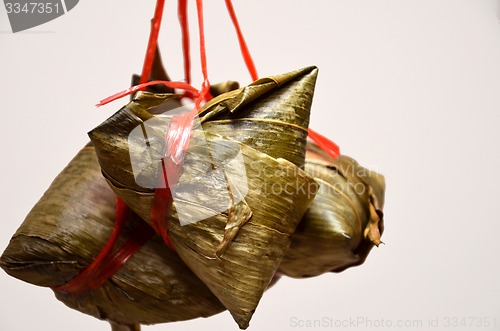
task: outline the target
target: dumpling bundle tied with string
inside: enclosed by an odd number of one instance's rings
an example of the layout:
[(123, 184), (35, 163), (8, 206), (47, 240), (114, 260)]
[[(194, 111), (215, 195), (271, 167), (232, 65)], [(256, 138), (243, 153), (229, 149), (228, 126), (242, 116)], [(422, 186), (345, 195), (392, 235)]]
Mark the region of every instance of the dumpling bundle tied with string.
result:
[[(137, 92), (129, 103), (89, 133), (92, 142), (79, 152), (55, 180), (27, 217), (0, 258), (0, 266), (12, 276), (33, 284), (53, 288), (57, 298), (72, 308), (110, 322), (116, 330), (137, 330), (140, 324), (164, 323), (214, 315), (227, 309), (242, 329), (247, 328), (264, 292), (283, 275), (301, 278), (344, 269), (362, 263), (373, 245), (378, 245), (383, 228), (384, 177), (362, 167), (346, 156), (333, 157), (308, 140), (309, 115), (318, 71), (316, 67), (308, 67), (285, 74), (261, 79), (241, 89), (231, 83), (222, 88), (223, 92), (202, 106), (193, 119), (186, 148), (175, 177), (164, 164), (175, 161), (176, 152), (167, 141), (184, 117), (190, 110), (173, 91)], [(158, 209), (167, 206), (163, 198), (172, 200), (163, 218), (155, 219)], [(117, 215), (117, 204), (127, 205), (128, 214)]]

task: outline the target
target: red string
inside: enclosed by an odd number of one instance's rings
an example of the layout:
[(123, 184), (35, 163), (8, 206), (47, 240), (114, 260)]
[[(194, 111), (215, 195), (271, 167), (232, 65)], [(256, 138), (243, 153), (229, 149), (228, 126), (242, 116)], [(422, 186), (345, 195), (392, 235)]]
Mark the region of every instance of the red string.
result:
[(190, 85), (182, 82), (178, 82), (166, 81), (154, 80), (156, 81), (152, 81), (133, 86), (127, 89), (112, 95), (100, 101), (96, 106), (99, 107), (118, 99), (134, 93), (147, 87), (153, 85), (162, 84), (170, 88), (175, 88), (184, 90), (190, 92), (194, 96), (198, 97), (199, 93), (197, 89)]
[(174, 249), (173, 245), (168, 235), (168, 231), (167, 227), (168, 217), (173, 201), (172, 193), (170, 189), (170, 185), (173, 184), (168, 181), (168, 171), (172, 171), (172, 169), (167, 170), (164, 160), (162, 160), (161, 165), (161, 173), (159, 177), (164, 179), (165, 188), (159, 188), (155, 189), (155, 192), (152, 205), (150, 211), (150, 216), (151, 224), (155, 231), (157, 233), (162, 237), (164, 241), (169, 247), (169, 248)]
[(309, 128), (308, 132), (309, 134), (308, 136), (322, 149), (334, 158), (336, 158), (340, 156), (340, 149), (338, 145), (329, 139), (313, 130), (313, 129)]
[(200, 45), (200, 56), (202, 72), (204, 80), (200, 91), (196, 99), (194, 109), (190, 112), (173, 116), (166, 137), (166, 150), (165, 157), (162, 159), (161, 176), (159, 176), (159, 184), (165, 183), (165, 188), (160, 186), (156, 189), (150, 214), (152, 225), (156, 232), (161, 235), (165, 243), (172, 249), (173, 245), (168, 235), (168, 217), (173, 202), (172, 189), (176, 186), (181, 175), (183, 164), (189, 144), (195, 115), (197, 114), (202, 102), (209, 94), (209, 86), (204, 33), (203, 10), (203, 5), (202, 0), (197, 0), (197, 5)]
[(200, 52), (200, 56), (201, 66), (203, 77), (203, 81), (202, 86), (200, 90), (200, 94), (197, 99), (195, 105), (195, 109), (199, 109), (202, 101), (207, 99), (211, 99), (211, 96), (209, 92), (210, 84), (208, 78), (208, 74), (206, 54), (205, 43), (204, 25), (203, 12), (203, 0), (196, 0), (198, 19), (199, 32)]
[[(238, 20), (231, 0), (225, 0), (227, 9), (232, 21), (236, 31), (238, 38), (242, 55), (246, 64), (248, 70), (251, 76), (254, 81), (258, 79), (258, 75), (252, 57), (240, 28)], [(340, 150), (338, 145), (324, 136), (320, 134), (309, 128), (309, 137), (321, 148), (334, 158), (337, 158), (340, 154)]]
[(123, 244), (112, 254), (112, 250), (123, 231), (128, 215), (138, 216), (134, 214), (130, 214), (129, 208), (121, 199), (116, 198), (116, 209), (115, 224), (108, 240), (100, 252), (91, 264), (87, 267), (80, 274), (64, 285), (52, 288), (56, 291), (77, 294), (89, 290), (99, 288), (132, 256), (142, 247), (142, 245), (150, 239), (153, 233), (148, 226), (142, 226), (143, 222), (137, 223), (140, 224), (138, 231), (133, 231), (127, 241)]
[(161, 235), (164, 241), (170, 248), (174, 248), (169, 238), (167, 226), (168, 224), (168, 218), (171, 208), (173, 200), (171, 188), (175, 188), (182, 173), (182, 168), (187, 149), (188, 149), (194, 118), (197, 113), (197, 108), (189, 112), (173, 116), (166, 137), (166, 148), (165, 157), (162, 159), (160, 175), (158, 181), (158, 187), (155, 191), (152, 206), (150, 212), (150, 217), (152, 225), (156, 232)]
[(179, 0), (178, 5), (178, 14), (179, 22), (181, 27), (182, 39), (182, 45), (184, 61), (184, 70), (185, 80), (187, 84), (191, 84), (191, 72), (190, 49), (190, 43), (189, 28), (187, 12), (187, 0)]
[(146, 53), (141, 76), (140, 79), (140, 83), (146, 83), (149, 79), (154, 59), (157, 46), (157, 42), (161, 23), (164, 5), (165, 0), (157, 0), (156, 8), (152, 22), (151, 30)]
[(251, 55), (239, 25), (239, 23), (231, 0), (227, 0), (225, 1), (227, 9), (232, 21), (237, 34), (238, 39), (242, 55), (249, 72), (251, 76), (254, 81), (258, 79), (258, 74)]
[(130, 237), (110, 255), (104, 260), (102, 270), (99, 276), (92, 285), (92, 288), (98, 288), (101, 286), (112, 276), (145, 244), (151, 239), (154, 234), (154, 230), (135, 214), (133, 214), (136, 219), (135, 227), (131, 231)]

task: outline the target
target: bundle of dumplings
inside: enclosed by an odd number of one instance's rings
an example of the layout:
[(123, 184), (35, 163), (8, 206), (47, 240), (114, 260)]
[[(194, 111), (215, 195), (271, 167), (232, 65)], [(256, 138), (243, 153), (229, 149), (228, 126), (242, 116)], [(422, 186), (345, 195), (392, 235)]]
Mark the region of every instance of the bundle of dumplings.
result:
[[(24, 281), (53, 289), (57, 298), (71, 308), (110, 322), (115, 330), (138, 330), (141, 324), (164, 323), (211, 316), (227, 309), (241, 329), (246, 329), (264, 292), (283, 275), (297, 278), (312, 277), (328, 272), (338, 272), (363, 263), (372, 247), (379, 244), (383, 229), (384, 177), (359, 165), (356, 161), (346, 156), (333, 157), (308, 139), (309, 118), (318, 68), (308, 67), (281, 75), (260, 79), (241, 89), (234, 82), (213, 87), (214, 98), (203, 105), (193, 121), (188, 145), (179, 168), (178, 180), (169, 184), (168, 172), (162, 180), (162, 161), (173, 153), (166, 137), (180, 115), (189, 107), (174, 90), (137, 92), (129, 103), (89, 133), (90, 141), (56, 178), (14, 235), (0, 259), (0, 266), (10, 275)], [(163, 234), (151, 218), (159, 200), (158, 190), (169, 188), (171, 206), (167, 210)], [(116, 231), (117, 203), (124, 203), (128, 211), (123, 228), (111, 246), (109, 239)], [(106, 245), (120, 252), (110, 255), (99, 266), (93, 264)], [(131, 247), (136, 248), (113, 269), (117, 258)], [(73, 286), (80, 276), (79, 286)]]

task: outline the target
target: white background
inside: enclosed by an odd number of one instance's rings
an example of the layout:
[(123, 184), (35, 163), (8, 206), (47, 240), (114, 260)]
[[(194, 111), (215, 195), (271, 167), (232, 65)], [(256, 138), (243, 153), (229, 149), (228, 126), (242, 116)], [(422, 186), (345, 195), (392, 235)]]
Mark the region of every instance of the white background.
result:
[[(281, 73), (313, 64), (320, 68), (310, 126), (338, 142), (345, 154), (355, 157), (361, 163), (387, 176), (385, 245), (373, 251), (365, 265), (343, 272), (305, 280), (283, 279), (263, 297), (251, 323), (250, 330), (296, 330), (292, 318), (303, 320), (329, 317), (339, 320), (366, 317), (372, 320), (423, 320), (423, 326), (406, 329), (427, 330), (427, 320), (438, 318), (442, 331), (446, 317), (496, 318), (496, 327), (448, 328), (452, 330), (500, 330), (500, 161), (498, 144), (500, 140), (500, 23), (495, 0), (335, 0), (321, 1), (235, 0), (235, 7), (261, 77)], [(125, 99), (96, 110), (93, 105), (99, 100), (128, 86), (131, 73), (140, 73), (155, 1), (108, 1), (86, 0), (58, 19), (25, 32), (11, 34), (4, 7), (0, 8), (1, 145), (1, 211), (0, 252), (6, 247), (11, 236), (56, 175), (88, 140), (86, 133), (121, 107)], [(71, 310), (56, 300), (50, 290), (29, 285), (0, 272), (0, 330), (109, 330), (108, 324)], [(209, 71), (212, 82), (233, 79), (245, 84), (251, 82), (239, 53), (239, 48), (222, 0), (205, 1)], [(168, 1), (159, 42), (171, 78), (181, 80), (183, 75), (175, 1)], [(206, 319), (147, 327), (143, 330), (238, 330), (228, 312)], [(199, 66), (194, 65), (195, 85), (200, 83)], [(362, 325), (349, 330), (370, 330)], [(193, 63), (198, 63), (197, 52), (193, 53)], [(197, 33), (193, 32), (193, 52)]]

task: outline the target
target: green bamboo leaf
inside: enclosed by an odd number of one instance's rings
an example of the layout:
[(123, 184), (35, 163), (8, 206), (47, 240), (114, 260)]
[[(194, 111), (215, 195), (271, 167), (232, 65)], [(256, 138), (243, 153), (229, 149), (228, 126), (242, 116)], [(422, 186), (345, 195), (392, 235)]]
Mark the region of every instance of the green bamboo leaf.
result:
[[(231, 313), (241, 328), (246, 328), (264, 291), (272, 279), (290, 243), (290, 238), (316, 192), (319, 185), (296, 165), (303, 165), (310, 107), (317, 73), (315, 66), (290, 73), (260, 80), (247, 87), (220, 95), (204, 106), (200, 112), (200, 123), (193, 132), (168, 225), (169, 236), (180, 257), (211, 290)], [(130, 159), (131, 155), (139, 155), (138, 159), (161, 159), (165, 148), (165, 127), (161, 125), (148, 127), (147, 137), (150, 148), (144, 148), (144, 142), (128, 138), (134, 129), (146, 125), (147, 117), (135, 112), (148, 108), (150, 98), (173, 98), (168, 94), (154, 96), (148, 93), (141, 93), (127, 106), (89, 133), (96, 147), (103, 173), (114, 192), (148, 223), (155, 190), (139, 186)], [(244, 192), (244, 205), (231, 208), (224, 171), (213, 172), (207, 177), (207, 168), (226, 170), (234, 181), (235, 191)], [(249, 211), (245, 213), (252, 216), (234, 220), (229, 217), (233, 208)], [(237, 154), (243, 161), (235, 165), (225, 164)], [(155, 168), (145, 166), (141, 175), (157, 173)], [(184, 224), (182, 219), (186, 217), (200, 221)], [(168, 120), (168, 114), (154, 116), (158, 120)]]
[[(35, 205), (13, 237), (0, 259), (0, 266), (11, 276), (39, 286), (53, 287), (65, 284), (77, 275), (92, 262), (106, 242), (114, 225), (115, 204), (115, 195), (106, 183), (100, 172), (100, 168), (93, 147), (85, 147), (56, 178), (39, 202)], [(214, 315), (226, 309), (203, 283), (182, 261), (177, 254), (164, 245), (160, 237), (154, 237), (123, 265), (121, 269), (102, 287), (76, 295), (56, 292), (56, 297), (70, 307), (100, 319), (105, 319), (119, 325), (151, 324), (178, 321)], [(130, 234), (126, 230), (123, 240)]]
[(307, 67), (286, 74), (260, 79), (246, 87), (219, 96), (207, 103), (200, 112), (201, 121), (205, 130), (217, 133), (234, 139), (276, 158), (284, 158), (300, 167), (304, 164), (305, 150), (305, 145), (315, 84), (318, 72), (317, 67)]
[(354, 159), (343, 155), (335, 160), (310, 142), (307, 153), (305, 168), (306, 172), (315, 178), (320, 185), (319, 191), (305, 214), (292, 239), (292, 243), (280, 266), (280, 270), (283, 274), (297, 278), (317, 276), (323, 273), (333, 271), (338, 272), (350, 267), (362, 264), (373, 246), (381, 244), (380, 237), (383, 230), (383, 215), (382, 211), (384, 199), (385, 183), (383, 176), (360, 166)]

